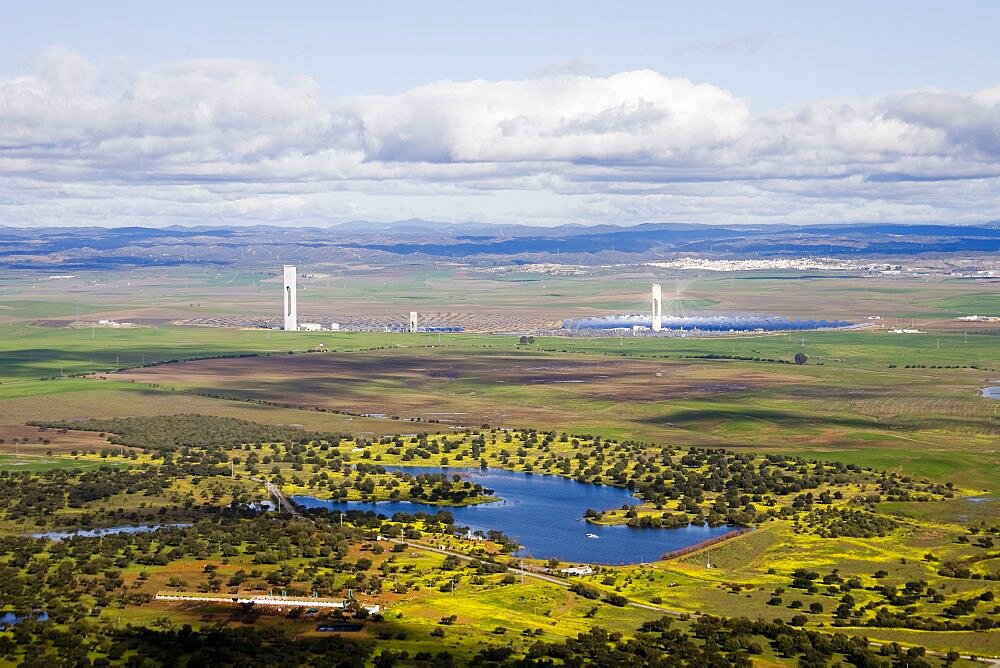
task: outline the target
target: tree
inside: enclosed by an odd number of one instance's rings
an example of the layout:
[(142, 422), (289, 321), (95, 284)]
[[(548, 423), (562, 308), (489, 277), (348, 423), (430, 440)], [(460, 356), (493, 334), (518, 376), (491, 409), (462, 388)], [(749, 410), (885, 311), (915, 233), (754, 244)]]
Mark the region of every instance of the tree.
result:
[(808, 355), (802, 352), (798, 352), (794, 357), (795, 364), (801, 365), (805, 364), (808, 360)]

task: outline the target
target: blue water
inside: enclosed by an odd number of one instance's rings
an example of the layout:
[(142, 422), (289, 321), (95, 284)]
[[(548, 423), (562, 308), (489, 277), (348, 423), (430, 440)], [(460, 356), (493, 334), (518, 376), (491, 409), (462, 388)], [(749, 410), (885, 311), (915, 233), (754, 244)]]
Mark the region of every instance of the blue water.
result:
[(1000, 400), (1000, 386), (990, 386), (982, 389), (981, 393), (983, 397), (996, 400)]
[(42, 538), (50, 540), (63, 540), (74, 537), (96, 537), (108, 535), (125, 533), (128, 534), (152, 532), (165, 527), (190, 527), (191, 523), (175, 523), (177, 524), (154, 525), (131, 525), (88, 530), (60, 531), (43, 532), (31, 534), (33, 538)]
[[(608, 486), (585, 484), (559, 476), (530, 474), (493, 469), (488, 470), (430, 467), (386, 467), (413, 474), (430, 473), (458, 474), (495, 491), (502, 502), (455, 508), (405, 502), (337, 502), (306, 496), (294, 496), (293, 501), (307, 508), (372, 511), (388, 516), (397, 513), (435, 512), (442, 509), (453, 513), (456, 525), (482, 531), (499, 530), (524, 546), (515, 555), (544, 559), (555, 557), (566, 562), (605, 564), (629, 564), (658, 560), (662, 554), (710, 539), (730, 531), (731, 527), (690, 526), (666, 529), (641, 529), (624, 526), (598, 526), (587, 523), (582, 516), (587, 509), (608, 510), (641, 502), (626, 489)], [(588, 532), (599, 538), (587, 538)]]
[(30, 616), (32, 616), (38, 620), (43, 622), (49, 619), (47, 613), (43, 612), (38, 612), (26, 614), (20, 614), (12, 612), (5, 612), (0, 617), (0, 628), (3, 628), (16, 625)]

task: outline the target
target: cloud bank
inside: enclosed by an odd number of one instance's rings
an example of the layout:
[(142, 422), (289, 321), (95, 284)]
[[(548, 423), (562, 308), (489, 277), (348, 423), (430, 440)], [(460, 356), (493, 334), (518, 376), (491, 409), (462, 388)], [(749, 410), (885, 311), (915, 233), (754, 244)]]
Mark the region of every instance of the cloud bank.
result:
[(869, 221), (874, 220), (959, 222), (1000, 219), (1000, 87), (977, 91), (925, 90), (889, 93), (874, 99), (830, 98), (755, 116), (748, 101), (727, 90), (647, 70), (624, 72), (605, 77), (559, 74), (514, 81), (438, 81), (397, 94), (327, 100), (312, 79), (247, 61), (193, 60), (138, 72), (94, 65), (73, 52), (52, 49), (31, 73), (0, 82), (0, 225), (260, 223), (319, 224), (355, 219), (424, 218), (526, 223), (683, 221), (724, 223)]

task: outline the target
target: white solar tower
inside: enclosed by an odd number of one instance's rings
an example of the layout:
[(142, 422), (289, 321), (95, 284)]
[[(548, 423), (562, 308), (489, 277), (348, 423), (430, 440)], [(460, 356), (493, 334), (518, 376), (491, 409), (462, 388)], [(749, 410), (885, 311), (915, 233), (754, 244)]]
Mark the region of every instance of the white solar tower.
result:
[(293, 265), (284, 265), (284, 308), (283, 312), (284, 320), (284, 331), (295, 331), (298, 329), (297, 316), (297, 296), (296, 267)]
[(660, 331), (662, 327), (662, 309), (661, 288), (660, 284), (653, 284), (651, 298), (651, 312), (652, 318), (651, 329), (654, 331)]

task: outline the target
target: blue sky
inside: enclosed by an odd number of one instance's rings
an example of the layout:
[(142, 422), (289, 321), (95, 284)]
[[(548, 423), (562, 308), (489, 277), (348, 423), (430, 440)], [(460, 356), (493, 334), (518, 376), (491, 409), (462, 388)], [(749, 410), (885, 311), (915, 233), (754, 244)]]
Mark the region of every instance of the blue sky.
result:
[(0, 225), (252, 224), (323, 224), (358, 219), (387, 220), (414, 217), (537, 224), (672, 221), (720, 223), (895, 221), (969, 222), (1000, 219), (1000, 39), (1000, 2), (854, 2), (392, 2), (178, 2), (33, 2), (0, 8)]

